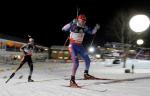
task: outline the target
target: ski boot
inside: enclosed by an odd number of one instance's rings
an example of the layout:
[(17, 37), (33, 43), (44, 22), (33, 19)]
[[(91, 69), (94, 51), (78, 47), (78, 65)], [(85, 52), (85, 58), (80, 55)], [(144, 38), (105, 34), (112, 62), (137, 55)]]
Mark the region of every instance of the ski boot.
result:
[(84, 80), (92, 80), (97, 79), (93, 76), (88, 74), (88, 70), (85, 70), (84, 73)]
[(93, 76), (86, 73), (84, 73), (84, 80), (93, 80), (97, 79), (97, 78)]
[(75, 81), (75, 76), (71, 76), (70, 85), (70, 87), (77, 88), (81, 87), (79, 86), (78, 85)]
[(31, 76), (28, 77), (28, 82), (33, 82), (35, 81), (31, 79)]
[(14, 71), (9, 78), (5, 83), (8, 83), (9, 80), (14, 77), (15, 73)]
[(70, 87), (77, 88), (79, 87), (75, 81), (76, 80), (70, 80)]

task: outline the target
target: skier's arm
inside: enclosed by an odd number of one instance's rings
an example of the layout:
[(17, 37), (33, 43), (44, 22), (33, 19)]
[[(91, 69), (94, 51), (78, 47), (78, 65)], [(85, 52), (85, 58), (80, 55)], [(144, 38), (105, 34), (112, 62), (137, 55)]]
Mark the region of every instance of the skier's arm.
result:
[(72, 25), (73, 24), (77, 23), (77, 19), (73, 19), (71, 22), (62, 27), (62, 31), (66, 31), (64, 32), (69, 31), (70, 31), (70, 29)]
[(27, 44), (23, 45), (20, 49), (20, 51), (24, 53), (26, 56), (27, 52), (25, 52), (24, 48), (28, 45)]
[(33, 48), (33, 52), (38, 52), (39, 49), (41, 49), (43, 48), (37, 45), (34, 45)]
[(100, 30), (100, 26), (101, 25), (97, 24), (96, 25), (92, 31), (92, 34), (95, 34), (98, 30), (99, 28)]
[(20, 49), (21, 52), (23, 52), (25, 47), (28, 45), (26, 44), (24, 44)]
[(71, 24), (69, 23), (67, 24), (64, 26), (63, 25), (62, 31), (65, 31), (66, 32), (67, 30), (68, 32), (71, 26)]
[(92, 30), (88, 27), (85, 28), (85, 32), (92, 35), (95, 34), (96, 34), (96, 33), (100, 27), (99, 23), (98, 25), (97, 23), (96, 25)]

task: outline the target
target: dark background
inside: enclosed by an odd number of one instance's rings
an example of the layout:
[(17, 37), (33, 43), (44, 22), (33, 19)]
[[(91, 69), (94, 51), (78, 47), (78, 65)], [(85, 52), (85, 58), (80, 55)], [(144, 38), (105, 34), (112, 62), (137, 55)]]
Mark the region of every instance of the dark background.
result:
[[(98, 45), (102, 45), (107, 42), (120, 42), (118, 39), (113, 36), (111, 37), (114, 33), (109, 31), (109, 34), (108, 31), (110, 26), (111, 28), (110, 23), (114, 21), (113, 20), (118, 12), (127, 10), (134, 9), (147, 14), (148, 16), (149, 14), (150, 6), (150, 2), (145, 0), (123, 0), (118, 1), (110, 0), (53, 0), (55, 1), (49, 0), (51, 1), (36, 1), (34, 2), (28, 1), (14, 2), (16, 1), (10, 2), (1, 2), (0, 5), (0, 33), (2, 33), (14, 36), (25, 39), (28, 39), (28, 35), (30, 35), (34, 38), (36, 43), (46, 46), (57, 45), (63, 45), (66, 39), (67, 39), (68, 33), (61, 32), (61, 28), (67, 23), (68, 23), (76, 17), (77, 13), (77, 8), (81, 8), (79, 13), (84, 13), (87, 17), (87, 25), (93, 28), (95, 24), (98, 23), (101, 25), (101, 29), (97, 32), (94, 42)], [(150, 35), (150, 30), (149, 28), (146, 32), (147, 35), (143, 38), (146, 40), (144, 46), (149, 47), (150, 47), (149, 41), (150, 41), (149, 37)], [(84, 44), (90, 44), (93, 39), (93, 36), (87, 35), (84, 40)]]

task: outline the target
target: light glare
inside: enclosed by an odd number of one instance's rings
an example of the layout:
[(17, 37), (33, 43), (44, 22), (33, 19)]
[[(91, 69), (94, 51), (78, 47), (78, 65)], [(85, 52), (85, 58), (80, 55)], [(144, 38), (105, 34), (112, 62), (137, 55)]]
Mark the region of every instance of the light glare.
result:
[(129, 23), (130, 28), (135, 32), (140, 32), (144, 31), (149, 27), (150, 23), (150, 22), (149, 18), (145, 15), (136, 15), (132, 17)]

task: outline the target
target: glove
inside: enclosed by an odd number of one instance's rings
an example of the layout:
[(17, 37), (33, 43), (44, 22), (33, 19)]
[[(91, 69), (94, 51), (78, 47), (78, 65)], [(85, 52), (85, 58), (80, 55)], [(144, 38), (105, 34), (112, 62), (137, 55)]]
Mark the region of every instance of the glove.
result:
[(95, 27), (97, 30), (100, 29), (100, 25), (98, 24), (97, 23)]
[(77, 23), (77, 19), (73, 19), (72, 23)]
[(92, 34), (96, 34), (97, 30), (100, 29), (100, 25), (98, 24), (97, 23), (93, 30)]

